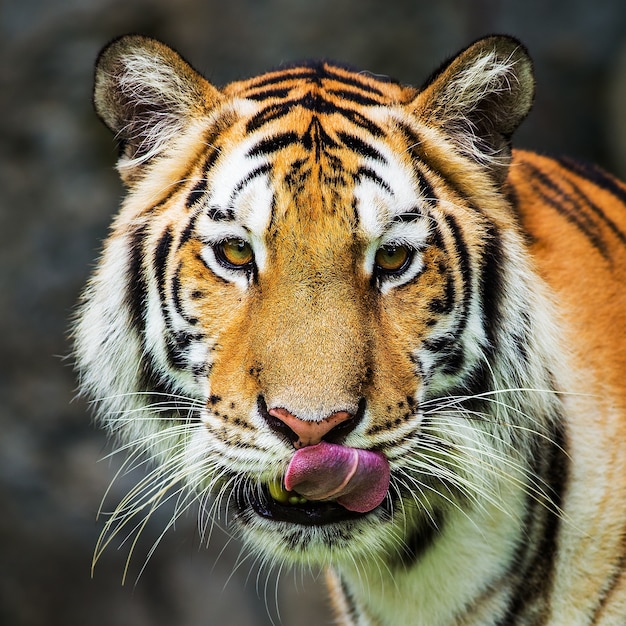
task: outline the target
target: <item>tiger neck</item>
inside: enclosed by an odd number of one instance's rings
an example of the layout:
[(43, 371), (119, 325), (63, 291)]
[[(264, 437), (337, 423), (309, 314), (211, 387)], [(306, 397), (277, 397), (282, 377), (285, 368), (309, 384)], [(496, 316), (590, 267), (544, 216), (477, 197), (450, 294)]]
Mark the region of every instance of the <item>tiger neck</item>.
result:
[[(547, 575), (546, 563), (540, 562), (548, 557), (531, 549), (554, 513), (544, 506), (532, 506), (536, 518), (528, 514), (530, 496), (527, 489), (521, 486), (503, 495), (498, 505), (486, 503), (468, 510), (454, 509), (446, 515), (438, 534), (416, 557), (413, 563), (383, 563), (372, 559), (358, 566), (337, 568), (334, 574), (335, 604), (345, 623), (354, 626), (403, 626), (410, 623), (419, 626), (488, 626), (493, 616), (501, 615), (507, 605), (533, 581), (539, 571)], [(539, 596), (533, 599), (538, 606), (544, 599)]]

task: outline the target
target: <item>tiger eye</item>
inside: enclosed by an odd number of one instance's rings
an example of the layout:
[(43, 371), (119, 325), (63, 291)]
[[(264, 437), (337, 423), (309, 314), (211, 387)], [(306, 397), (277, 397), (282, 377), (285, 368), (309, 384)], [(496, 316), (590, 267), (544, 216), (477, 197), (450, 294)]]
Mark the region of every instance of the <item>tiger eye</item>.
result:
[(409, 260), (411, 255), (409, 248), (399, 245), (387, 245), (379, 248), (376, 253), (375, 258), (375, 264), (378, 269), (388, 273), (392, 273), (397, 272), (403, 269)]
[(236, 267), (243, 267), (248, 265), (252, 262), (254, 257), (252, 249), (249, 243), (241, 239), (233, 238), (221, 242), (217, 247), (218, 256), (229, 265)]

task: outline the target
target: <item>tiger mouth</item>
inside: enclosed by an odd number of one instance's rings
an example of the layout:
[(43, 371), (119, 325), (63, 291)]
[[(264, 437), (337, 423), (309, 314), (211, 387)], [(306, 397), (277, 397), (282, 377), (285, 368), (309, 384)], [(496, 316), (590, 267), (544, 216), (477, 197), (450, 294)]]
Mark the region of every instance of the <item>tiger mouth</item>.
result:
[(255, 490), (245, 489), (242, 485), (235, 493), (235, 503), (241, 513), (251, 510), (258, 516), (268, 520), (308, 526), (321, 526), (329, 524), (346, 522), (366, 517), (370, 513), (362, 513), (350, 511), (333, 501), (310, 501), (300, 496), (294, 492), (290, 492), (275, 483), (262, 485), (260, 489)]

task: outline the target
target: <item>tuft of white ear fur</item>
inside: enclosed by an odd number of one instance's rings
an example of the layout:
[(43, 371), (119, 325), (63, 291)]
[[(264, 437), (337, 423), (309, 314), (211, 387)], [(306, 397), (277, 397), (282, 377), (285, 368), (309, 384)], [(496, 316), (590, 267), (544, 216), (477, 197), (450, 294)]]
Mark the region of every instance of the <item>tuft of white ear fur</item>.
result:
[(167, 145), (183, 131), (194, 116), (207, 114), (221, 101), (222, 95), (173, 50), (158, 41), (138, 35), (128, 35), (115, 40), (102, 51), (96, 63), (94, 91), (94, 105), (99, 116), (120, 140), (122, 151), (119, 167), (123, 169), (135, 168), (161, 153)]
[(490, 168), (497, 179), (502, 179), (509, 163), (511, 150), (510, 141), (512, 135), (531, 108), (534, 96), (534, 80), (532, 63), (523, 45), (511, 37), (495, 36), (481, 39), (464, 50), (435, 73), (411, 104), (414, 113), (423, 121), (442, 130), (457, 146), (464, 155)]

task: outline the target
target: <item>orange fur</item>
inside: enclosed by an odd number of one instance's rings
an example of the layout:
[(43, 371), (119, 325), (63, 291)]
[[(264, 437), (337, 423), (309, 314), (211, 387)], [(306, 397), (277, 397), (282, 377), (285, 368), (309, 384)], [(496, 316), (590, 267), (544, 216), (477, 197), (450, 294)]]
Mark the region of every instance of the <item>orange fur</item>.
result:
[[(527, 168), (528, 163), (560, 187), (562, 195), (551, 193), (552, 200), (566, 207), (575, 186), (590, 199), (621, 233), (626, 232), (626, 212), (623, 205), (612, 193), (589, 180), (562, 167), (554, 160), (527, 152), (518, 152), (510, 168), (509, 181), (518, 197), (519, 215), (522, 228), (530, 236), (530, 249), (540, 274), (556, 293), (561, 313), (570, 330), (571, 342), (569, 348), (576, 353), (575, 360), (585, 368), (599, 373), (598, 394), (605, 388), (615, 400), (620, 410), (626, 410), (626, 350), (622, 349), (626, 324), (626, 246), (606, 225), (597, 221), (598, 234), (607, 242), (607, 259), (597, 252), (583, 232), (542, 199), (533, 188), (541, 185)], [(614, 179), (614, 184), (626, 194), (626, 186)]]
[[(124, 141), (119, 167), (129, 191), (98, 268), (85, 293), (76, 329), (76, 348), (84, 389), (101, 398), (103, 420), (126, 442), (151, 455), (158, 468), (111, 519), (104, 533), (117, 534), (136, 513), (154, 505), (178, 478), (203, 499), (211, 494), (232, 506), (247, 544), (266, 558), (326, 565), (338, 616), (346, 625), (425, 623), (434, 626), (622, 624), (626, 610), (626, 186), (596, 168), (510, 149), (510, 136), (529, 110), (534, 90), (530, 60), (518, 41), (489, 37), (465, 49), (419, 90), (326, 63), (282, 69), (217, 90), (165, 45), (139, 36), (113, 42), (98, 62), (95, 99), (99, 115)], [(324, 432), (325, 443), (367, 451), (392, 469), (385, 503), (355, 517), (336, 501), (291, 503), (280, 486), (298, 447), (287, 424), (327, 421), (337, 415), (337, 427)], [(231, 240), (248, 247), (252, 261), (238, 264), (219, 255)], [(375, 259), (400, 248), (407, 262), (387, 269)]]

